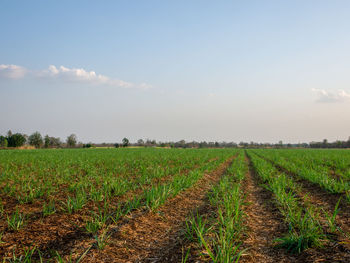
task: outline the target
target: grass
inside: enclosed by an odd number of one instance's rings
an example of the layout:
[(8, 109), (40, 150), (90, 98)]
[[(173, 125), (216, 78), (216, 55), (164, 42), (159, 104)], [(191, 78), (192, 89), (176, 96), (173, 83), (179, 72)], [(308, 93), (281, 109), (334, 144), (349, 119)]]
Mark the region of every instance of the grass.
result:
[(25, 215), (21, 213), (20, 213), (18, 209), (16, 209), (16, 211), (10, 216), (7, 215), (7, 224), (9, 229), (17, 231), (21, 228), (22, 228), (25, 222)]
[[(22, 243), (26, 236), (20, 237), (20, 231), (40, 220), (47, 222), (57, 229), (55, 223), (50, 220), (61, 215), (68, 218), (75, 218), (75, 222), (66, 221), (67, 226), (76, 227), (90, 234), (86, 236), (93, 240), (93, 249), (104, 251), (111, 239), (111, 230), (126, 220), (133, 211), (155, 212), (172, 198), (191, 188), (207, 173), (214, 170), (229, 157), (237, 153), (237, 157), (221, 179), (208, 193), (208, 213), (194, 213), (185, 224), (185, 239), (194, 245), (183, 251), (181, 261), (185, 262), (191, 260), (192, 248), (202, 252), (201, 259), (213, 262), (238, 262), (244, 252), (241, 245), (245, 238), (246, 230), (244, 208), (244, 178), (248, 168), (243, 151), (228, 149), (158, 149), (136, 148), (134, 149), (92, 149), (56, 150), (0, 151), (0, 183), (3, 196), (0, 203), (0, 215), (7, 226), (0, 235), (0, 242), (6, 247), (12, 245), (6, 243), (7, 237), (17, 234)], [(321, 248), (327, 238), (324, 229), (336, 235), (343, 233), (337, 221), (340, 209), (340, 198), (333, 211), (327, 212), (310, 204), (303, 198), (300, 186), (290, 175), (279, 171), (270, 163), (258, 156), (262, 156), (297, 175), (318, 185), (329, 192), (342, 195), (342, 200), (350, 200), (350, 174), (349, 170), (350, 154), (344, 151), (272, 150), (247, 150), (254, 168), (268, 190), (272, 192), (275, 203), (289, 230), (274, 241), (276, 246), (284, 248), (292, 253), (301, 253), (309, 248)], [(9, 250), (5, 254), (14, 262), (32, 262), (34, 253), (37, 261), (36, 249), (26, 248), (17, 254)], [(62, 255), (56, 254), (56, 262), (69, 262), (69, 254)], [(8, 210), (7, 199), (18, 203), (16, 210)], [(45, 219), (34, 216), (32, 207), (37, 208)], [(325, 219), (322, 227), (320, 221), (321, 216)], [(53, 241), (57, 234), (53, 232)]]
[(307, 202), (300, 202), (297, 196), (300, 196), (300, 187), (290, 177), (285, 174), (281, 173), (269, 163), (256, 155), (250, 153), (250, 157), (257, 173), (263, 180), (266, 184), (266, 188), (272, 192), (273, 192), (277, 206), (279, 209), (289, 227), (288, 233), (283, 237), (278, 238), (275, 240), (276, 246), (285, 248), (292, 253), (300, 253), (310, 247), (321, 247), (325, 238), (316, 209), (311, 204), (305, 205)]
[(53, 200), (51, 200), (47, 203), (44, 203), (43, 205), (42, 212), (44, 217), (54, 214), (56, 212), (56, 208), (55, 203)]
[(189, 242), (196, 242), (199, 249), (204, 251), (201, 255), (213, 262), (238, 262), (244, 250), (239, 249), (243, 236), (244, 229), (243, 218), (244, 217), (242, 207), (244, 201), (241, 187), (242, 179), (243, 181), (247, 168), (242, 152), (236, 159), (233, 164), (217, 185), (213, 187), (208, 196), (210, 205), (214, 210), (205, 216), (197, 214), (188, 220), (186, 224), (186, 230), (185, 235)]

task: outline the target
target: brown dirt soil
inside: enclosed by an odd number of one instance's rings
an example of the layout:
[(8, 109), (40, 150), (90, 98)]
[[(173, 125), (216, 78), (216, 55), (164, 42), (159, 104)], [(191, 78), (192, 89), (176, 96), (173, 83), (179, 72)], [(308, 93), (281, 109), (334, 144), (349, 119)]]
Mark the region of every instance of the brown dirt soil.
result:
[(250, 160), (245, 160), (249, 162), (249, 171), (247, 172), (245, 180), (243, 184), (246, 204), (244, 210), (246, 215), (247, 237), (244, 241), (242, 247), (243, 249), (247, 249), (241, 258), (241, 262), (297, 262), (298, 256), (287, 254), (285, 250), (274, 248), (274, 239), (284, 236), (288, 230), (286, 225), (283, 221), (283, 219), (278, 210), (272, 202), (273, 198), (272, 194), (264, 188), (259, 185), (261, 182), (255, 173)]
[(178, 236), (188, 216), (195, 210), (205, 205), (207, 192), (214, 183), (218, 182), (227, 168), (232, 162), (232, 157), (219, 166), (219, 168), (209, 174), (205, 174), (193, 187), (181, 193), (169, 200), (155, 212), (148, 212), (139, 216), (131, 218), (128, 223), (117, 228), (110, 238), (108, 245), (103, 250), (91, 249), (82, 262), (181, 262), (181, 254), (173, 252), (178, 251), (179, 245), (183, 240)]

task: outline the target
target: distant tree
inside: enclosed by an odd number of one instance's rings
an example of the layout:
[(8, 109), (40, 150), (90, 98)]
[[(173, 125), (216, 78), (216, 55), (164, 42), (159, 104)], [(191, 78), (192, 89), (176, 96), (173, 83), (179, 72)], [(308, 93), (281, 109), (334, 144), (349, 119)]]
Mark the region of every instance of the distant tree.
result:
[(139, 139), (137, 142), (138, 147), (139, 146), (143, 146), (144, 144), (144, 140), (143, 139)]
[(57, 137), (58, 138), (54, 137), (51, 137), (47, 135), (44, 138), (44, 146), (45, 148), (54, 147), (60, 147), (62, 144), (61, 139)]
[(50, 138), (47, 134), (44, 138), (44, 147), (47, 148), (50, 146)]
[[(344, 146), (342, 145), (344, 145), (342, 141), (337, 140), (335, 143), (334, 142), (336, 148), (344, 148)], [(326, 146), (327, 148), (327, 143)]]
[(199, 148), (206, 148), (208, 145), (206, 141), (203, 141), (199, 143)]
[(11, 134), (11, 135), (7, 137), (8, 145), (8, 147), (20, 147), (24, 145), (26, 141), (26, 139), (25, 135), (19, 133), (13, 134), (9, 131), (8, 135)]
[(328, 140), (326, 139), (324, 139), (322, 143), (322, 147), (325, 148), (329, 147), (328, 146)]
[(77, 142), (77, 136), (74, 134), (70, 134), (72, 135), (68, 136), (66, 142), (68, 147), (75, 147), (75, 146)]
[(122, 143), (123, 147), (127, 147), (129, 144), (129, 140), (127, 138), (123, 138)]
[(152, 146), (152, 141), (149, 139), (147, 139), (145, 143), (145, 146), (148, 147)]
[(120, 146), (120, 144), (119, 143), (115, 143), (114, 146), (115, 148), (119, 148)]
[(177, 148), (186, 148), (186, 141), (185, 140), (181, 140), (177, 142), (175, 142), (174, 146)]
[(8, 146), (8, 142), (6, 137), (2, 136), (0, 136), (0, 147), (6, 148)]
[(86, 143), (88, 144), (83, 144), (83, 148), (91, 148), (92, 147), (92, 143)]
[(43, 144), (43, 139), (40, 133), (38, 132), (34, 132), (33, 134), (29, 136), (28, 140), (29, 144), (36, 147), (36, 148), (40, 148)]

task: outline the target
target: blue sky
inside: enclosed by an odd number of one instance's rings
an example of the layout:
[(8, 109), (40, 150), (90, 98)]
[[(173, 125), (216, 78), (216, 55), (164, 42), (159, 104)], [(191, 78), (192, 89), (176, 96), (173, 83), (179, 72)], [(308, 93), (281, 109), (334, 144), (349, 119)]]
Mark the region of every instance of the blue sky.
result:
[(0, 92), (1, 96), (0, 113), (0, 134), (4, 134), (9, 129), (29, 134), (35, 131), (63, 138), (74, 132), (82, 142), (115, 142), (127, 137), (134, 141), (140, 138), (147, 138), (159, 140), (257, 141), (264, 142), (302, 142), (326, 138), (330, 140), (347, 139), (350, 134), (350, 15), (350, 1), (137, 1), (5, 1), (0, 1)]

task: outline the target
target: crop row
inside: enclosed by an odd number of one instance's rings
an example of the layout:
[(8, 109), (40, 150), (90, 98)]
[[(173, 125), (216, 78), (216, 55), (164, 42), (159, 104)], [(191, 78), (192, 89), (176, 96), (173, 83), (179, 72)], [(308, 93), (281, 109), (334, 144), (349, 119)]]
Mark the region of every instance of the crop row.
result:
[(329, 170), (322, 166), (315, 165), (307, 159), (300, 159), (296, 157), (291, 154), (286, 156), (267, 150), (262, 151), (256, 151), (261, 157), (262, 155), (281, 167), (301, 177), (302, 178), (320, 186), (322, 188), (332, 193), (337, 194), (344, 194), (349, 202), (350, 200), (350, 181), (345, 181), (341, 178), (336, 178), (329, 174)]
[[(136, 151), (127, 165), (135, 166), (128, 171), (134, 173), (136, 172), (131, 169), (137, 169), (141, 174), (135, 177), (121, 176), (117, 176), (113, 173), (105, 176), (88, 172), (81, 176), (78, 182), (71, 183), (70, 186), (74, 185), (74, 194), (67, 197), (62, 206), (67, 213), (73, 213), (86, 206), (83, 213), (84, 225), (79, 227), (84, 229), (87, 233), (91, 233), (94, 241), (92, 247), (96, 247), (102, 249), (106, 244), (110, 236), (110, 230), (113, 225), (118, 225), (121, 218), (130, 213), (136, 209), (142, 209), (155, 210), (160, 206), (168, 199), (175, 196), (180, 192), (190, 187), (194, 184), (202, 177), (205, 172), (209, 172), (215, 168), (230, 156), (232, 156), (232, 151), (218, 151), (210, 152), (202, 151), (195, 154), (190, 151), (185, 152), (181, 151), (162, 152), (162, 156), (159, 156), (153, 152), (153, 158), (149, 158), (149, 167), (143, 167), (136, 164), (139, 157), (142, 162), (142, 156), (137, 156), (138, 151)], [(11, 235), (11, 231), (26, 228), (26, 216), (17, 210), (11, 214), (3, 214), (10, 232), (5, 232), (5, 236)], [(140, 193), (124, 200), (114, 202), (113, 198), (136, 188), (141, 189)], [(43, 203), (43, 215), (50, 215), (56, 211), (56, 204), (52, 201)], [(102, 182), (97, 190), (98, 194), (91, 190), (93, 185), (88, 182), (96, 182), (97, 179)], [(22, 255), (26, 251), (31, 251), (32, 247), (19, 249)], [(167, 180), (161, 180), (155, 183), (154, 178), (161, 178), (168, 177)], [(92, 196), (101, 196), (100, 199), (93, 199)], [(96, 201), (92, 207), (88, 201)], [(92, 167), (99, 167), (98, 161)], [(69, 193), (69, 187), (64, 189)], [(157, 158), (162, 159), (161, 164)], [(106, 164), (106, 158), (102, 160)], [(6, 242), (6, 236), (3, 242)], [(64, 181), (66, 184), (70, 182)]]
[(211, 262), (238, 262), (241, 255), (240, 246), (243, 234), (244, 225), (243, 224), (243, 212), (242, 207), (244, 200), (242, 190), (242, 183), (247, 169), (247, 165), (244, 161), (244, 155), (242, 150), (231, 166), (227, 169), (226, 173), (222, 178), (219, 183), (212, 188), (208, 195), (210, 206), (214, 210), (205, 216), (196, 214), (186, 223), (186, 237), (191, 242), (196, 242), (199, 250), (204, 250), (203, 256), (207, 255)]
[(320, 247), (325, 237), (322, 228), (318, 219), (319, 218), (317, 210), (310, 204), (306, 204), (301, 197), (300, 187), (287, 175), (278, 171), (272, 164), (261, 158), (252, 152), (248, 152), (256, 173), (262, 180), (265, 184), (267, 189), (273, 193), (276, 204), (280, 212), (289, 228), (288, 233), (284, 236), (276, 239), (276, 245), (285, 248), (290, 251), (299, 252), (309, 247)]

